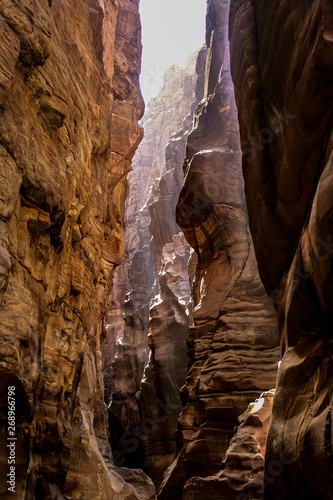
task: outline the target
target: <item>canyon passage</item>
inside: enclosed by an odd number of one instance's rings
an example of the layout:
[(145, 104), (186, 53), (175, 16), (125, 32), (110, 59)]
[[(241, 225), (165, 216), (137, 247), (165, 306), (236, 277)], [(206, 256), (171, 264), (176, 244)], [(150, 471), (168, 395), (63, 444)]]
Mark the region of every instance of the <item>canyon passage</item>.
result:
[(0, 0), (0, 498), (5, 500), (332, 500), (333, 153), (333, 5), (331, 0), (194, 0), (185, 17), (181, 9), (173, 8), (172, 16), (194, 28), (194, 2), (204, 3), (205, 40), (187, 55), (186, 64), (173, 64), (162, 74), (160, 66), (141, 67), (145, 0)]

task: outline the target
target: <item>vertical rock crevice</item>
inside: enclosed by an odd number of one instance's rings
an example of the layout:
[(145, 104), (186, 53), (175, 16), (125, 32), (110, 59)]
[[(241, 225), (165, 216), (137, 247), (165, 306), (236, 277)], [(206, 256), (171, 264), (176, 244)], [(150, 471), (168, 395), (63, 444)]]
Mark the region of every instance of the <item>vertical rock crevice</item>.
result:
[[(182, 69), (174, 65), (164, 74), (164, 85), (157, 97), (151, 100), (142, 122), (145, 129), (145, 135), (134, 160), (134, 168), (129, 177), (130, 194), (126, 207), (127, 258), (115, 278), (114, 294), (121, 288), (116, 285), (129, 280), (127, 297), (122, 296), (124, 306), (112, 296), (105, 325), (106, 339), (103, 348), (105, 354), (104, 373), (110, 397), (109, 404), (111, 419), (117, 422), (118, 431), (114, 436), (113, 446), (120, 463), (144, 468), (158, 485), (175, 452), (174, 434), (181, 405), (179, 390), (185, 380), (187, 359), (185, 342), (190, 322), (190, 290), (187, 271), (189, 249), (175, 221), (175, 210), (183, 176), (182, 168), (187, 136), (191, 128), (193, 113), (203, 94), (203, 73), (206, 50), (202, 49), (188, 58), (187, 65)], [(112, 345), (117, 342), (116, 351), (111, 355)]]

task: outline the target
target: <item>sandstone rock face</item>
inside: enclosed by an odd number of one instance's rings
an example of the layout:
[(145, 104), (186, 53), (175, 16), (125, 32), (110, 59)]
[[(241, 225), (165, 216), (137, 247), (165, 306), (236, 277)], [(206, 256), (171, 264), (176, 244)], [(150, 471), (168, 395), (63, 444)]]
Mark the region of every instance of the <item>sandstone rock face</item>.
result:
[[(138, 0), (100, 1), (14, 1), (0, 0), (0, 173), (0, 289), (0, 365), (1, 471), (0, 496), (7, 499), (7, 386), (15, 387), (16, 411), (16, 491), (10, 498), (75, 498), (114, 499), (154, 498), (154, 487), (142, 472), (122, 472), (124, 480), (113, 466), (108, 437), (108, 419), (104, 401), (100, 339), (106, 297), (110, 290), (115, 269), (120, 263), (124, 249), (123, 207), (127, 191), (126, 173), (130, 170), (131, 160), (142, 135), (138, 122), (144, 110), (138, 83), (141, 49)], [(144, 483), (145, 495), (139, 494)]]
[[(259, 278), (251, 237), (249, 233), (241, 168), (241, 154), (237, 116), (229, 65), (228, 32), (229, 3), (217, 0), (208, 3), (207, 26), (208, 63), (206, 69), (206, 99), (197, 109), (194, 129), (188, 139), (185, 165), (185, 178), (177, 206), (177, 221), (197, 256), (197, 263), (193, 285), (194, 304), (193, 321), (187, 342), (189, 347), (190, 367), (182, 395), (185, 406), (179, 418), (178, 431), (178, 454), (166, 473), (158, 498), (162, 499), (177, 498), (207, 498), (207, 486), (209, 480), (195, 482), (195, 496), (188, 496), (193, 493), (192, 482), (187, 494), (186, 481), (195, 476), (207, 477), (219, 471), (232, 437), (238, 416), (245, 411), (249, 403), (260, 396), (262, 392), (274, 386), (279, 356), (277, 327), (273, 303), (266, 294)], [(222, 498), (223, 487), (216, 486), (215, 498)], [(250, 444), (248, 453), (252, 453)]]
[(283, 357), (278, 379), (266, 452), (266, 499), (332, 499), (332, 347), (330, 326), (332, 318), (332, 233), (333, 229), (332, 212), (332, 144), (333, 8), (331, 2), (322, 0), (304, 2), (288, 0), (284, 2), (257, 0), (251, 3), (243, 1), (234, 2), (231, 14), (231, 45), (232, 69), (238, 106), (243, 150), (243, 166), (250, 225), (262, 280), (276, 304)]
[(194, 477), (187, 482), (184, 491), (182, 500), (193, 500), (201, 498), (209, 498), (209, 500), (264, 500), (264, 458), (268, 427), (270, 422), (274, 394), (274, 390), (262, 394), (254, 403), (250, 403), (247, 409), (238, 419), (239, 424), (225, 455), (222, 466), (222, 471), (214, 476), (205, 478)]
[[(117, 273), (114, 288), (114, 295), (117, 290), (117, 280), (128, 274), (128, 292), (123, 309), (124, 319), (121, 325), (121, 306), (112, 298), (105, 326), (107, 334), (102, 350), (110, 361), (104, 364), (105, 379), (110, 386), (110, 417), (117, 425), (118, 430), (113, 437), (113, 447), (121, 464), (132, 466), (144, 466), (156, 485), (160, 483), (164, 471), (172, 459), (176, 449), (174, 436), (181, 404), (179, 390), (185, 381), (187, 361), (185, 341), (190, 323), (190, 290), (187, 271), (189, 248), (175, 221), (175, 209), (183, 178), (182, 164), (185, 154), (187, 136), (191, 127), (193, 112), (202, 97), (206, 51), (202, 50), (189, 58), (186, 68), (171, 67), (165, 74), (163, 87), (157, 97), (151, 100), (143, 121), (145, 135), (134, 161), (134, 169), (129, 177), (130, 193), (127, 203), (125, 219), (127, 246), (127, 260), (123, 267), (123, 275)], [(114, 339), (118, 340), (114, 357), (110, 356)]]

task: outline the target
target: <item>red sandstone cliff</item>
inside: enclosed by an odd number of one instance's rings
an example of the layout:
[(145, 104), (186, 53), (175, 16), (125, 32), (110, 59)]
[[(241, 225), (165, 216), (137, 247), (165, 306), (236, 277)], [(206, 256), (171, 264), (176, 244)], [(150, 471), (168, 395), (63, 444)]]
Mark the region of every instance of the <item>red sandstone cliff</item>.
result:
[[(126, 177), (143, 132), (138, 124), (144, 108), (138, 84), (141, 50), (138, 0), (14, 1), (0, 0), (0, 324), (0, 346), (1, 496), (7, 498), (8, 449), (8, 386), (15, 388), (16, 498), (154, 499), (154, 485), (142, 471), (113, 465), (144, 466), (158, 486), (162, 483), (159, 499), (314, 499), (332, 499), (331, 415), (332, 221), (332, 142), (333, 10), (328, 0), (296, 1), (232, 0), (229, 25), (229, 1), (209, 0), (207, 20), (208, 57), (204, 85), (205, 100), (198, 106), (191, 135), (192, 114), (203, 93), (204, 50), (185, 70), (169, 69), (160, 95), (152, 101), (143, 122), (147, 132), (129, 177), (131, 189), (124, 218), (123, 209), (128, 190)], [(271, 416), (274, 391), (260, 393), (274, 386), (279, 352), (274, 308), (259, 279), (254, 249), (264, 286), (276, 305), (283, 357)], [(239, 114), (240, 138), (229, 65), (228, 29), (231, 41), (231, 62)], [(123, 223), (127, 229), (125, 262), (111, 283), (125, 250)], [(241, 169), (242, 147), (245, 191)]]
[[(144, 475), (119, 471), (127, 478), (125, 483), (112, 464), (112, 456), (108, 440), (108, 419), (104, 399), (100, 338), (106, 299), (111, 289), (114, 270), (120, 263), (124, 250), (123, 207), (127, 192), (126, 175), (131, 167), (131, 160), (142, 135), (138, 122), (144, 110), (138, 82), (140, 68), (141, 44), (138, 0), (55, 1), (37, 0), (8, 1), (0, 0), (0, 174), (0, 263), (0, 367), (1, 469), (0, 490), (2, 498), (7, 498), (7, 385), (15, 387), (16, 409), (16, 492), (11, 498), (123, 498), (154, 498), (154, 488)], [(137, 492), (144, 486), (144, 493)]]

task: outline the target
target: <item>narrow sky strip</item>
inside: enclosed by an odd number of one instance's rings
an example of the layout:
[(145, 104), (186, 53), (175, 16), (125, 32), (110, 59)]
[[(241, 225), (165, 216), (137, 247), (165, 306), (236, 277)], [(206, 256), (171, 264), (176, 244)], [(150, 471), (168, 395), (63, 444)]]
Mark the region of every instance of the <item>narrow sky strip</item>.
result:
[(181, 66), (185, 64), (187, 57), (202, 46), (204, 42), (205, 30), (206, 0), (140, 0), (140, 9), (142, 28), (143, 55), (141, 76), (140, 80), (142, 92), (146, 105), (150, 98), (156, 95), (162, 84), (164, 71), (174, 64)]

